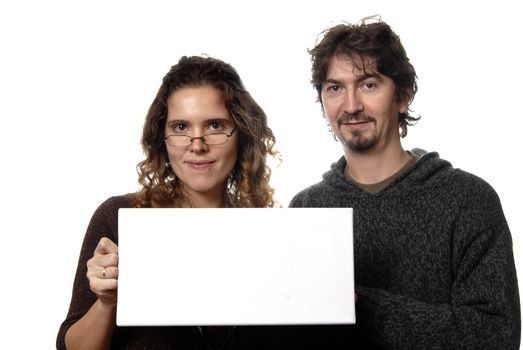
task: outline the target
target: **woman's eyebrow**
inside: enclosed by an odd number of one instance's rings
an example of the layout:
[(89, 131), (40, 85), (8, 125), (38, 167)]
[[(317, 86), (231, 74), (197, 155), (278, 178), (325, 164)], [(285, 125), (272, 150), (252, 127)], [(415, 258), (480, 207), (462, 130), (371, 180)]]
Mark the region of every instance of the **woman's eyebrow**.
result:
[(180, 123), (191, 124), (185, 120), (181, 119), (173, 119), (175, 120), (171, 120), (167, 122), (167, 126), (170, 127)]
[[(206, 124), (214, 122), (219, 122), (225, 124), (233, 124), (234, 122), (231, 118), (219, 117), (211, 117), (201, 121), (202, 124)], [(174, 128), (177, 124), (181, 123), (185, 124), (189, 126), (193, 124), (194, 124), (187, 120), (183, 119), (175, 119), (168, 121), (166, 125), (167, 127), (168, 128)]]
[(216, 117), (211, 117), (213, 118), (206, 119), (205, 122), (217, 122), (230, 123), (232, 120), (230, 118)]

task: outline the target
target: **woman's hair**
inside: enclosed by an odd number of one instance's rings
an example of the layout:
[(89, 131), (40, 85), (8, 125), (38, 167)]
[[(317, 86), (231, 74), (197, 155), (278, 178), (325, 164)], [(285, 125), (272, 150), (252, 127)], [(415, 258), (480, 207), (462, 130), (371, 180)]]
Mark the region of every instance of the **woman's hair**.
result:
[(173, 66), (163, 79), (162, 84), (146, 116), (141, 143), (146, 158), (137, 165), (141, 190), (133, 195), (136, 207), (161, 207), (191, 205), (190, 198), (186, 198), (183, 189), (184, 184), (176, 178), (168, 161), (166, 146), (164, 141), (167, 116), (167, 99), (177, 90), (188, 87), (200, 87), (211, 86), (221, 93), (226, 108), (234, 121), (239, 138), (237, 160), (228, 180), (225, 198), (227, 205), (234, 207), (272, 207), (276, 204), (273, 198), (273, 190), (269, 185), (271, 171), (266, 162), (268, 155), (276, 156), (278, 152), (274, 149), (275, 139), (272, 130), (268, 127), (265, 113), (245, 88), (237, 72), (231, 65), (212, 57), (184, 56)]
[[(345, 56), (356, 62), (364, 62), (370, 58), (375, 60), (377, 71), (389, 77), (394, 81), (396, 90), (396, 98), (398, 102), (407, 96), (410, 105), (417, 91), (417, 76), (414, 68), (410, 62), (398, 36), (392, 30), (389, 25), (379, 20), (369, 23), (365, 22), (375, 17), (364, 18), (359, 24), (339, 24), (323, 32), (321, 41), (310, 51), (312, 63), (312, 77), (311, 82), (318, 92), (318, 99), (322, 104), (321, 95), (322, 85), (325, 81), (330, 59), (337, 55)], [(399, 123), (402, 138), (407, 135), (407, 125), (413, 125), (420, 118), (411, 116), (408, 111), (399, 115)]]

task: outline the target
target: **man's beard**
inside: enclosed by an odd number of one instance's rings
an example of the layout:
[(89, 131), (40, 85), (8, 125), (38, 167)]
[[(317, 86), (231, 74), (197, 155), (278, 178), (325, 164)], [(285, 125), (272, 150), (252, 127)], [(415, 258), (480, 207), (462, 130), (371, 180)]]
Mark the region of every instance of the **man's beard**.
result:
[[(351, 133), (352, 137), (346, 139), (339, 135), (340, 142), (351, 151), (354, 152), (362, 153), (367, 151), (374, 147), (377, 142), (377, 135), (373, 133), (367, 136), (364, 135), (365, 131), (357, 130), (352, 130)], [(337, 120), (338, 128), (340, 129), (342, 124), (347, 123), (350, 121), (369, 121), (373, 123), (376, 122), (374, 118), (362, 112), (358, 112), (353, 114), (345, 113)]]
[(349, 150), (353, 152), (362, 153), (367, 151), (373, 148), (376, 143), (377, 139), (376, 135), (363, 136), (361, 131), (356, 130), (352, 132), (352, 138), (348, 140), (342, 138), (341, 141)]

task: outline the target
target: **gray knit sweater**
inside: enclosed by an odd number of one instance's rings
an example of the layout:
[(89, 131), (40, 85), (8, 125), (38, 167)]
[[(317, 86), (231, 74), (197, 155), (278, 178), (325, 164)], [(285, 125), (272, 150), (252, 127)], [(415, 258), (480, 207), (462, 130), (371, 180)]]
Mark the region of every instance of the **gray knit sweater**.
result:
[(374, 349), (518, 349), (520, 340), (520, 310), (517, 280), (513, 257), (511, 236), (497, 194), (486, 182), (475, 176), (453, 167), (434, 152), (423, 156), (382, 191), (374, 194), (367, 193), (344, 177), (346, 162), (343, 157), (323, 176), (324, 180), (298, 193), (290, 203), (290, 207), (354, 207), (354, 254), (356, 291), (358, 295), (356, 310), (357, 324), (351, 333), (359, 336), (354, 342), (365, 348)]

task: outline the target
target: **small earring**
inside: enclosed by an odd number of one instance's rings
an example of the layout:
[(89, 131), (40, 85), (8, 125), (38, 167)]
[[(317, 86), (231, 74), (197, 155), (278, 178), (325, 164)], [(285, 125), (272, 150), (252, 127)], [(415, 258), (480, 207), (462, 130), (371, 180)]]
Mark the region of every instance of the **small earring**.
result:
[(167, 172), (167, 176), (166, 178), (169, 183), (174, 187), (176, 183), (176, 176), (172, 169), (170, 161), (166, 161), (165, 164), (165, 171)]
[(233, 189), (236, 184), (235, 181), (233, 174), (232, 172), (231, 174), (229, 174), (227, 181), (227, 189), (229, 190)]
[(175, 175), (173, 174), (168, 177), (168, 180), (171, 186), (174, 187), (176, 185), (176, 181), (177, 179)]

